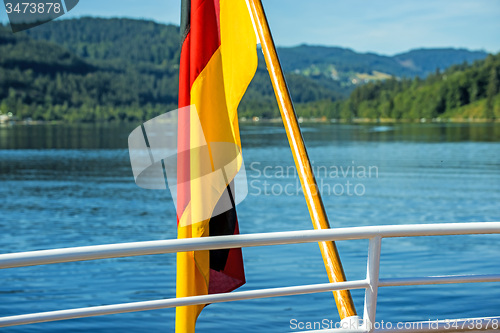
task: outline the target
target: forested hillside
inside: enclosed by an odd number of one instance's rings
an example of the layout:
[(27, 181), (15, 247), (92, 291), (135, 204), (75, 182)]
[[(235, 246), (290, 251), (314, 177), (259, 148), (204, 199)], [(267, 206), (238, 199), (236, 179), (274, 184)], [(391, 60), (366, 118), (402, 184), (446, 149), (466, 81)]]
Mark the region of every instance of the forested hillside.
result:
[(331, 114), (332, 117), (346, 118), (393, 119), (426, 119), (443, 118), (466, 119), (487, 119), (492, 120), (500, 117), (500, 54), (488, 56), (485, 60), (478, 61), (471, 65), (466, 64), (453, 66), (442, 72), (438, 71), (424, 79), (419, 78), (402, 80), (392, 79), (381, 82), (371, 83), (356, 88), (347, 101), (336, 104), (336, 114)]
[[(113, 48), (97, 47), (82, 47), (81, 53), (97, 54), (96, 58), (81, 57), (70, 49), (45, 40), (34, 40), (23, 33), (12, 34), (6, 27), (0, 27), (0, 108), (4, 113), (12, 111), (19, 119), (32, 118), (36, 120), (59, 120), (91, 122), (95, 121), (132, 120), (146, 119), (176, 107), (177, 101), (177, 70), (173, 63), (156, 64), (149, 61), (139, 62), (134, 66), (130, 65), (134, 55), (127, 50), (119, 54), (113, 53)], [(92, 38), (99, 33), (87, 33), (83, 30), (84, 37)], [(172, 27), (172, 35), (177, 37), (176, 28)], [(76, 30), (80, 28), (77, 24), (80, 20), (74, 20)], [(69, 29), (65, 27), (61, 31), (67, 33)], [(138, 58), (142, 53), (137, 49)], [(129, 59), (125, 58), (124, 54), (129, 54)]]
[[(0, 113), (12, 112), (17, 119), (60, 120), (73, 122), (120, 121), (143, 121), (175, 108), (177, 104), (178, 70), (180, 47), (179, 27), (141, 20), (83, 18), (68, 20), (57, 20), (15, 35), (6, 27), (0, 25)], [(483, 58), (485, 53), (451, 49), (431, 50), (417, 50), (392, 57), (369, 54), (360, 54), (348, 49), (304, 45), (292, 48), (280, 48), (279, 52), (286, 74), (288, 84), (299, 114), (305, 117), (351, 118), (356, 117), (393, 117), (397, 119), (422, 117), (421, 112), (400, 107), (398, 93), (422, 85), (432, 78), (412, 81), (410, 78), (420, 75), (424, 77), (428, 70)], [(238, 114), (242, 117), (278, 118), (279, 113), (265, 65), (261, 60), (255, 77), (241, 103)], [(471, 93), (471, 103), (484, 97), (482, 93)], [(449, 102), (444, 111), (467, 104)], [(434, 107), (433, 114), (442, 114), (441, 109)], [(377, 90), (385, 91), (383, 97), (377, 97)], [(441, 73), (434, 80), (444, 80)], [(344, 101), (355, 88), (348, 102)], [(438, 98), (433, 90), (433, 100)], [(384, 108), (385, 103), (389, 103), (390, 108)], [(365, 98), (368, 90), (370, 98)]]
[[(159, 24), (153, 22), (123, 19), (106, 19), (85, 18), (76, 20), (61, 20), (29, 30), (25, 33), (12, 34), (7, 27), (0, 27), (0, 109), (3, 113), (12, 112), (19, 119), (80, 121), (85, 122), (123, 120), (142, 121), (176, 108), (177, 102), (179, 50), (180, 42), (178, 27)], [(264, 63), (260, 63), (257, 73), (240, 107), (240, 116), (251, 116), (274, 117), (279, 114), (270, 82)], [(335, 82), (325, 82), (290, 73), (288, 82), (298, 104), (321, 100), (334, 101), (345, 97), (349, 93)]]

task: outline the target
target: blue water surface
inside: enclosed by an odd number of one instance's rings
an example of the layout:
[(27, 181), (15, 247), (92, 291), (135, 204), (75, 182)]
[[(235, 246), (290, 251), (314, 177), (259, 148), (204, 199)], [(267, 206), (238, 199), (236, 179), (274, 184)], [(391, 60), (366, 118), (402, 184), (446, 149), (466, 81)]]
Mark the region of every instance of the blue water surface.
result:
[[(500, 126), (496, 124), (475, 124), (313, 125), (303, 126), (304, 136), (323, 196), (324, 203), (333, 227), (348, 227), (368, 225), (500, 221)], [(0, 250), (4, 253), (88, 245), (168, 239), (176, 238), (176, 215), (170, 192), (141, 189), (135, 185), (127, 152), (127, 137), (134, 126), (62, 125), (0, 127)], [(0, 270), (0, 316), (175, 297), (175, 255), (167, 254)], [(242, 125), (241, 131), (249, 194), (237, 208), (241, 233), (248, 233), (312, 229), (309, 214), (294, 171), (292, 156), (282, 126), (278, 124)], [(382, 244), (381, 277), (401, 277), (454, 274), (500, 274), (500, 240), (498, 235), (461, 236), (385, 239)], [(377, 320), (391, 321), (441, 319), (500, 315), (500, 283), (380, 288)], [(291, 332), (290, 320), (309, 322), (338, 319), (331, 292), (307, 295), (213, 304), (204, 309), (198, 321), (197, 332)], [(328, 282), (319, 249), (316, 243), (243, 249), (247, 282), (242, 290)], [(28, 325), (0, 329), (5, 332), (169, 332), (174, 330), (175, 309), (159, 310)], [(364, 279), (366, 272), (367, 240), (337, 242), (348, 279)], [(364, 291), (352, 291), (356, 307), (362, 314)]]

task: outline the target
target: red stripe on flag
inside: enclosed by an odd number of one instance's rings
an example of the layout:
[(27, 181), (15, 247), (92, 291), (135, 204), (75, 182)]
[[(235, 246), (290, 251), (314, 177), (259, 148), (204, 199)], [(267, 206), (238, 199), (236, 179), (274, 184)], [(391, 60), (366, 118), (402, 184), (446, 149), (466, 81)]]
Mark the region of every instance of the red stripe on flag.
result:
[(219, 18), (219, 0), (193, 0), (191, 3), (191, 29), (190, 33), (191, 37), (190, 62), (190, 80), (192, 85), (196, 79), (220, 45)]
[[(177, 145), (178, 149), (177, 172), (177, 210), (178, 214), (177, 218), (179, 222), (183, 212), (188, 204), (190, 199), (190, 154), (184, 153), (189, 151), (190, 147), (190, 135), (189, 130), (190, 116), (190, 112), (179, 112), (178, 117), (178, 140)], [(183, 44), (181, 51), (179, 78), (179, 108), (185, 107), (190, 105), (190, 91), (191, 83), (189, 79), (190, 67), (190, 33), (188, 33)]]

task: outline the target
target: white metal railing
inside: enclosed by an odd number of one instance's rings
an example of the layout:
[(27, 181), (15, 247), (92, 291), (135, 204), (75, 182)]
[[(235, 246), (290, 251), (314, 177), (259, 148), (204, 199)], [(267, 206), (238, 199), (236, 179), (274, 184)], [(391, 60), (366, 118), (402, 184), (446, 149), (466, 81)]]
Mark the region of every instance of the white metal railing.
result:
[[(0, 318), (0, 327), (11, 326), (129, 312), (152, 310), (182, 306), (304, 294), (350, 289), (366, 289), (362, 325), (353, 329), (334, 329), (328, 331), (357, 332), (385, 332), (394, 330), (377, 328), (375, 320), (378, 287), (437, 284), (491, 282), (500, 282), (500, 274), (420, 277), (394, 278), (379, 279), (381, 244), (383, 238), (446, 235), (500, 234), (500, 222), (478, 222), (476, 223), (454, 223), (375, 226), (318, 230), (296, 231), (213, 237), (192, 239), (178, 239), (69, 248), (6, 254), (0, 255), (0, 269), (87, 260), (170, 253), (189, 251), (303, 243), (360, 239), (369, 239), (369, 246), (366, 279), (335, 283), (331, 283), (253, 290), (218, 294), (99, 306), (12, 316)], [(417, 325), (409, 328), (403, 327), (396, 330), (408, 332), (466, 331), (470, 325), (458, 325), (473, 319), (460, 319), (451, 327), (444, 322), (439, 322), (436, 327), (426, 329)], [(492, 324), (489, 328), (484, 325), (479, 328), (475, 325), (474, 330), (496, 330)], [(495, 320), (499, 323), (500, 317), (474, 319), (478, 322), (484, 320)]]

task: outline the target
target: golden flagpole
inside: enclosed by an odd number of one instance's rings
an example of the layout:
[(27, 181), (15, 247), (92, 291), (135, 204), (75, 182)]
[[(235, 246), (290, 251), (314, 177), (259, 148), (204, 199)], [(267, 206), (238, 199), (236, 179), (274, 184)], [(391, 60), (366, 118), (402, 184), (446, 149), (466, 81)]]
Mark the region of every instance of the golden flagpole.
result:
[[(311, 218), (315, 229), (326, 229), (330, 228), (328, 220), (307, 153), (295, 112), (279, 60), (262, 4), (260, 0), (248, 0), (250, 12), (255, 25), (264, 55), (288, 138)], [(341, 282), (346, 280), (338, 252), (334, 242), (320, 242), (319, 244), (326, 269), (330, 282)], [(345, 290), (333, 292), (341, 320), (342, 319), (357, 315), (355, 309), (350, 292)]]

